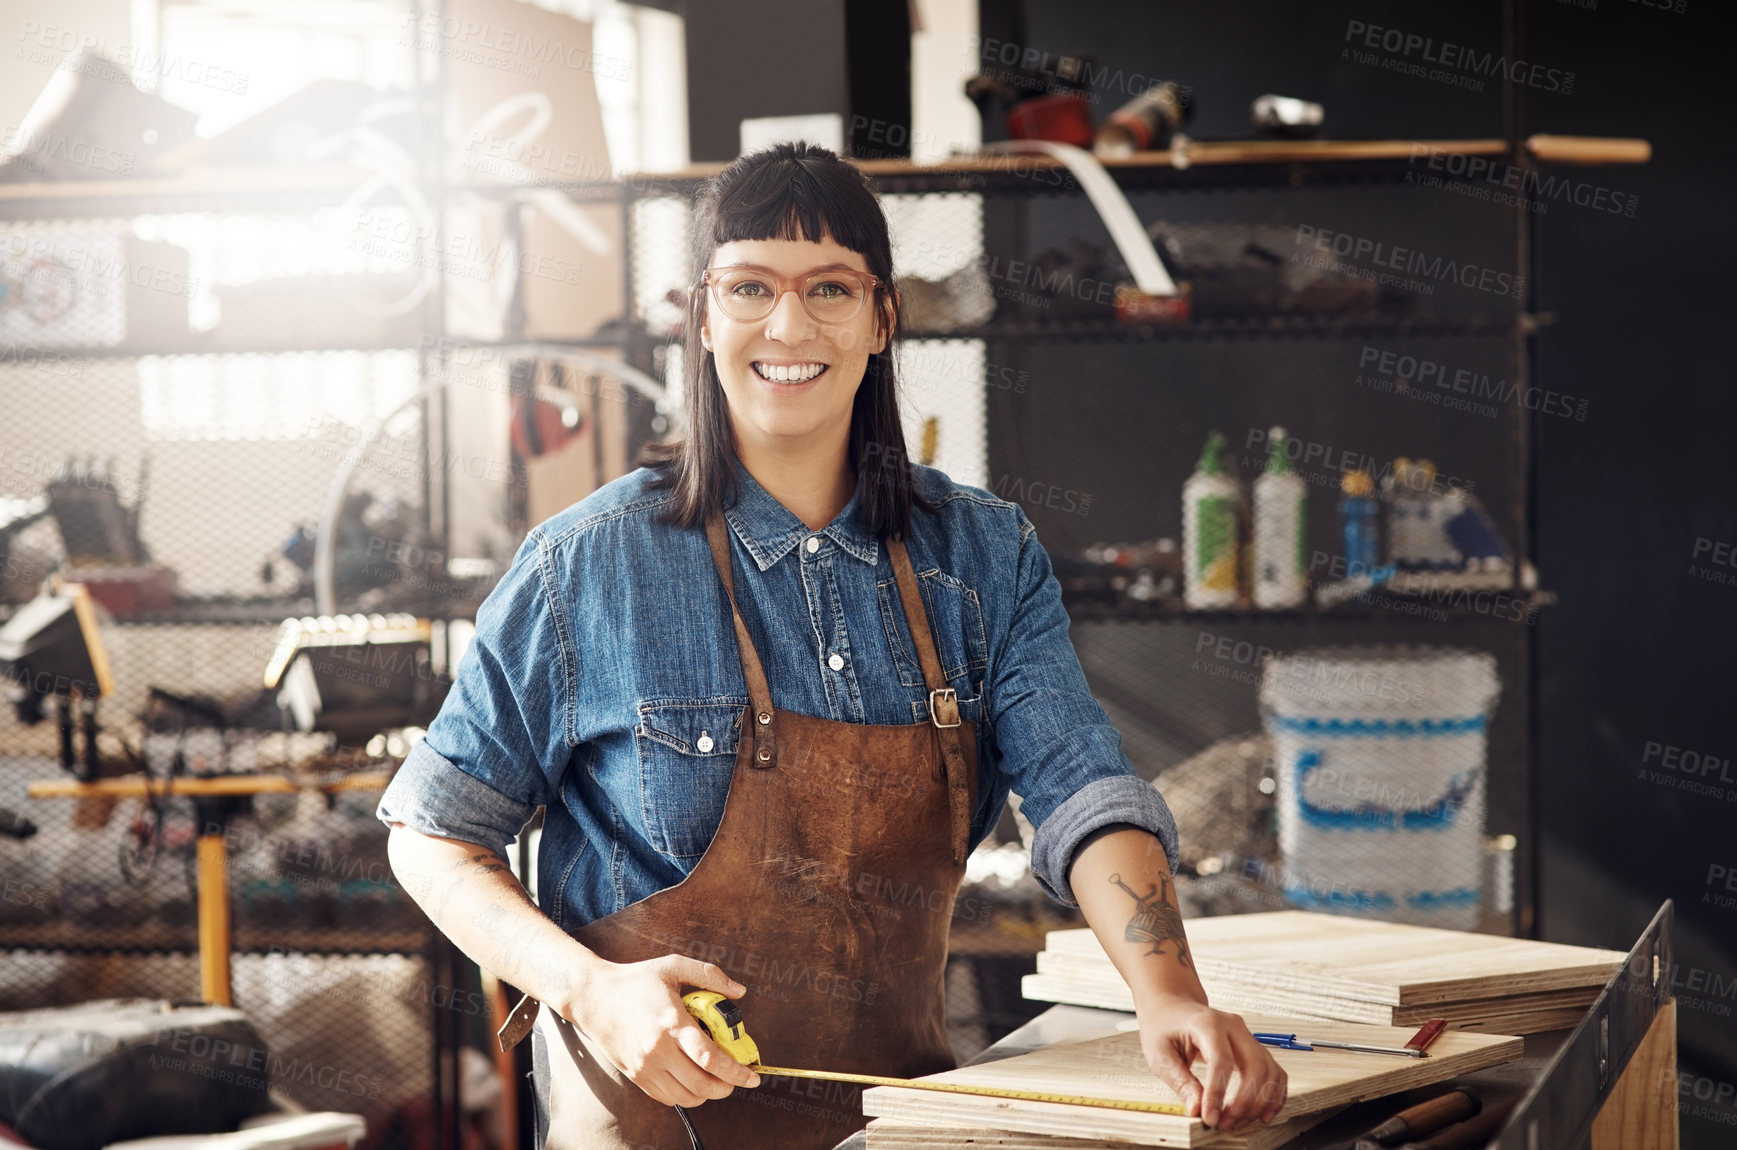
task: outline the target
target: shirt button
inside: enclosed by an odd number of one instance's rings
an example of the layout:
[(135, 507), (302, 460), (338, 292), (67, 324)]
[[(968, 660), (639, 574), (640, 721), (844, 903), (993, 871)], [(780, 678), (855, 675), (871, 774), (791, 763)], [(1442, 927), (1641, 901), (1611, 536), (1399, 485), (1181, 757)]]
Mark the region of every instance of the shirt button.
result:
[(714, 746), (714, 742), (709, 734), (702, 732), (696, 743), (697, 749), (703, 754), (711, 752)]
[(845, 665), (845, 661), (838, 653), (832, 653), (828, 659), (828, 664), (831, 669), (835, 671), (841, 671)]
[(817, 552), (820, 546), (820, 540), (818, 536), (810, 536), (806, 543), (806, 549), (811, 554)]

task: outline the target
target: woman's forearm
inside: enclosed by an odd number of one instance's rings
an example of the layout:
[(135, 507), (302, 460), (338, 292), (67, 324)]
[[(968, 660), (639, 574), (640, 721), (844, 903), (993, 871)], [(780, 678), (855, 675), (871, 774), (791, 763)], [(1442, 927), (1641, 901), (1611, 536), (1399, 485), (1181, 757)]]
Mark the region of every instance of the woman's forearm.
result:
[(394, 823), (387, 850), (395, 876), (440, 931), (483, 969), (571, 1018), (587, 976), (602, 960), (550, 921), (531, 901), (527, 892), (505, 862), (491, 850), (477, 844), (423, 834)]
[(1158, 996), (1179, 996), (1204, 1004), (1208, 999), (1195, 972), (1175, 894), (1175, 886), (1161, 841), (1143, 829), (1122, 825), (1104, 829), (1089, 837), (1077, 851), (1068, 876), (1072, 891), (1090, 927), (1138, 1001)]

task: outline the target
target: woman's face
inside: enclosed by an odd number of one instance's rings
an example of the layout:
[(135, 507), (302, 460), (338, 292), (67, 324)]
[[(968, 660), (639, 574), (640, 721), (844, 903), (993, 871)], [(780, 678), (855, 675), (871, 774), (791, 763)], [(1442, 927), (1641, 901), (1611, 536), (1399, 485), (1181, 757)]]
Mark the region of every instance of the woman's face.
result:
[[(750, 323), (725, 315), (708, 287), (701, 336), (703, 346), (713, 354), (739, 446), (789, 450), (813, 442), (847, 439), (854, 399), (870, 357), (886, 348), (887, 335), (877, 331), (877, 301), (871, 296), (852, 319), (839, 323), (821, 323), (809, 315), (795, 290), (780, 293), (770, 314)], [(817, 271), (842, 267), (866, 273), (868, 269), (862, 254), (838, 244), (828, 234), (819, 242), (776, 239), (735, 241), (718, 246), (709, 265), (714, 268), (748, 265), (793, 278)]]

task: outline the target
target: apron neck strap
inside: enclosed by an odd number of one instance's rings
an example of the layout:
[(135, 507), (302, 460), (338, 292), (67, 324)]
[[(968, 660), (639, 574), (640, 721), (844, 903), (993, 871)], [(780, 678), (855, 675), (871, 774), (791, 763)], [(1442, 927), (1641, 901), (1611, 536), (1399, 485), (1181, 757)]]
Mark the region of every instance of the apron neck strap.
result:
[(726, 527), (721, 512), (715, 511), (707, 518), (706, 529), (712, 556), (730, 603), (738, 644), (740, 660), (752, 706), (752, 717), (754, 749), (753, 765), (758, 769), (776, 766), (775, 718), (769, 686), (761, 660), (749, 634), (735, 596), (731, 556)]
[(929, 693), (930, 720), (936, 731), (949, 792), (952, 848), (956, 865), (963, 865), (966, 859), (970, 827), (970, 797), (965, 763), (959, 741), (960, 720), (955, 693), (947, 684), (937, 652), (922, 596), (904, 540), (898, 536), (889, 536), (886, 541), (894, 570), (901, 602)]

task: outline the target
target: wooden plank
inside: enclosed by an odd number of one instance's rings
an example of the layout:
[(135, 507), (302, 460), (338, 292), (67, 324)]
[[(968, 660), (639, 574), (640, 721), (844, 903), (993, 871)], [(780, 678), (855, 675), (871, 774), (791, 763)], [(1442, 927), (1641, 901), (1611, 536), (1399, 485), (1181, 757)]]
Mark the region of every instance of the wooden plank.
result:
[(1588, 1150), (1676, 1150), (1679, 1138), (1676, 1003), (1674, 998), (1663, 1004), (1639, 1047), (1634, 1053), (1594, 1121)]
[[(1097, 1150), (1104, 1147), (1122, 1150), (1132, 1144), (1122, 1141), (1098, 1140), (976, 1128), (908, 1124), (886, 1119), (874, 1119), (867, 1126), (867, 1143), (870, 1150), (977, 1150), (982, 1147), (997, 1150)], [(1275, 1150), (1333, 1115), (1336, 1111), (1303, 1115), (1245, 1132), (1226, 1134), (1201, 1144), (1212, 1150)]]
[[(1275, 992), (1244, 993), (1207, 984), (1206, 988), (1213, 1005), (1222, 1009), (1286, 1015), (1307, 1018), (1399, 1027), (1418, 1027), (1433, 1017), (1447, 1017), (1450, 1028), (1493, 1033), (1524, 1035), (1569, 1028), (1578, 1023), (1596, 996), (1596, 991), (1575, 994), (1585, 998), (1585, 1002), (1472, 1011), (1461, 1010), (1458, 1004), (1435, 1004), (1419, 1007), (1401, 1007), (1353, 1000), (1288, 996)], [(1130, 1012), (1134, 1010), (1131, 992), (1122, 981), (1078, 980), (1039, 973), (1023, 977), (1022, 993), (1026, 999)]]
[[(912, 1123), (981, 1128), (1171, 1147), (1201, 1147), (1217, 1136), (1197, 1119), (1165, 1114), (1117, 1111), (1011, 1099), (941, 1094), (878, 1086), (863, 1092), (864, 1114)], [(1283, 1120), (1442, 1081), (1458, 1075), (1520, 1058), (1525, 1043), (1522, 1038), (1449, 1031), (1436, 1040), (1429, 1057), (1417, 1059), (1319, 1049), (1311, 1051), (1271, 1050), (1289, 1076), (1289, 1097), (1278, 1117)], [(1178, 1102), (1178, 1095), (1151, 1074), (1135, 1032), (1088, 1040), (1058, 1043), (1024, 1055), (934, 1076), (939, 1080), (1010, 1090), (1042, 1090), (1134, 1101)], [(1392, 1046), (1403, 1045), (1411, 1032), (1394, 1028), (1253, 1014), (1244, 1016), (1252, 1029), (1298, 1033), (1307, 1037)]]
[[(1403, 1006), (1272, 988), (1252, 988), (1214, 974), (1202, 974), (1202, 983), (1215, 1006), (1391, 1026), (1420, 1025), (1434, 1017), (1444, 1017), (1453, 1028), (1500, 1029), (1508, 1020), (1539, 1015), (1566, 1019), (1571, 1026), (1596, 998), (1600, 988), (1591, 986), (1449, 1003), (1434, 1003)], [(1026, 977), (1026, 998), (1133, 1011), (1131, 991), (1107, 958), (1093, 960), (1045, 951), (1037, 955), (1037, 974)], [(1503, 1030), (1507, 1033), (1531, 1033), (1535, 1031)]]
[[(1396, 1005), (1454, 1002), (1591, 986), (1602, 987), (1626, 960), (1623, 952), (1297, 911), (1196, 918), (1186, 924), (1192, 952), (1200, 977), (1235, 983), (1247, 990), (1270, 989)], [(1109, 962), (1090, 930), (1051, 931), (1045, 944), (1048, 951)]]

